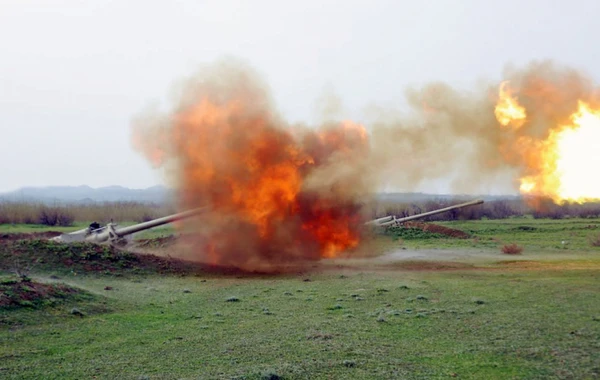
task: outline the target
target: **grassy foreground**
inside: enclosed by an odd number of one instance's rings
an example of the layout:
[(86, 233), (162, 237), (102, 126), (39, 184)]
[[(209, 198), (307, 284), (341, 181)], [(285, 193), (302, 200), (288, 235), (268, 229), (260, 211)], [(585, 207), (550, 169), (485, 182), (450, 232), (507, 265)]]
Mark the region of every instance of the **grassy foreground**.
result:
[[(459, 251), (475, 247), (488, 255), (497, 254), (494, 263), (450, 270), (407, 270), (405, 265), (374, 266), (366, 259), (362, 265), (345, 265), (345, 260), (323, 263), (310, 272), (282, 276), (223, 276), (199, 271), (177, 271), (159, 275), (149, 271), (71, 271), (47, 261), (30, 277), (43, 283), (63, 283), (82, 290), (95, 298), (73, 299), (40, 309), (27, 307), (0, 311), (0, 378), (197, 379), (319, 379), (344, 378), (385, 379), (462, 378), (487, 379), (594, 379), (600, 377), (600, 248), (587, 245), (587, 226), (567, 223), (554, 227), (549, 221), (526, 221), (536, 230), (518, 228), (522, 222), (491, 221), (445, 224), (473, 232), (471, 239), (405, 238), (401, 245), (412, 249), (438, 246)], [(499, 245), (510, 241), (525, 246), (521, 262), (514, 262), (509, 255), (499, 254)], [(571, 243), (555, 247), (555, 240), (566, 233)], [(93, 252), (78, 256), (101, 259), (106, 252)]]

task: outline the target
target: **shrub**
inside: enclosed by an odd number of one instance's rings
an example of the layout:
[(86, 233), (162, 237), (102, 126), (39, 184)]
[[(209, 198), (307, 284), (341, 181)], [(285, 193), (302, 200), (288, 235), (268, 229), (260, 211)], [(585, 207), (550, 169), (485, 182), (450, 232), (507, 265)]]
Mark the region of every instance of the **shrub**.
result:
[(42, 224), (48, 226), (52, 226), (56, 225), (57, 221), (57, 219), (56, 210), (52, 210), (48, 208), (43, 208), (39, 211), (38, 222), (40, 224)]
[(600, 247), (600, 234), (597, 235), (589, 237), (589, 241), (591, 246), (596, 247)]
[(501, 251), (505, 254), (521, 254), (523, 250), (523, 248), (514, 243), (506, 245), (504, 245), (501, 249)]
[(72, 226), (75, 219), (74, 215), (66, 210), (62, 210), (57, 213), (57, 225), (60, 226)]
[(490, 206), (491, 210), (489, 217), (495, 219), (501, 219), (508, 218), (512, 216), (519, 216), (520, 212), (511, 206), (510, 202), (501, 200), (499, 201), (491, 202)]
[(155, 216), (146, 211), (139, 217), (135, 221), (139, 223), (147, 222), (152, 220), (155, 219)]
[(39, 212), (38, 223), (49, 226), (71, 226), (73, 223), (75, 218), (72, 213), (68, 210), (63, 208), (55, 207), (43, 207)]

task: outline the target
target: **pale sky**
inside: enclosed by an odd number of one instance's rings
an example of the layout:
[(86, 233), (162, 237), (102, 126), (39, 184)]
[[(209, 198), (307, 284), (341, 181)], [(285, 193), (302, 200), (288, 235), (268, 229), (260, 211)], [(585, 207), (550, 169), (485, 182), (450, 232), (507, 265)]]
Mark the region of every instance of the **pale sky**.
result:
[(498, 79), (507, 63), (523, 65), (533, 60), (550, 59), (585, 71), (596, 79), (600, 77), (600, 51), (597, 40), (600, 33), (600, 1), (503, 0), (373, 1), (284, 1), (84, 0), (0, 0), (0, 192), (27, 186), (72, 185), (146, 187), (162, 183), (160, 176), (130, 147), (129, 126), (132, 117), (151, 102), (165, 102), (172, 83), (194, 72), (198, 64), (209, 63), (228, 55), (243, 59), (262, 73), (272, 89), (277, 106), (290, 122), (312, 121), (317, 99), (329, 88), (342, 98), (349, 117), (357, 117), (365, 106), (373, 103), (388, 106), (402, 105), (405, 87), (438, 80), (469, 89), (479, 79)]

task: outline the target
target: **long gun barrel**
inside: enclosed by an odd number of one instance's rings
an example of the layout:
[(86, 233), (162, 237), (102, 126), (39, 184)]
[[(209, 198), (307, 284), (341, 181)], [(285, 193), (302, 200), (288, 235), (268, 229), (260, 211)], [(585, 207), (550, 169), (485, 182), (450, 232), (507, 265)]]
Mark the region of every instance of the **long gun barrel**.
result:
[(63, 234), (51, 239), (55, 241), (68, 243), (73, 242), (79, 242), (84, 241), (98, 243), (119, 243), (125, 241), (127, 236), (138, 232), (176, 221), (194, 216), (207, 211), (209, 207), (200, 208), (189, 210), (141, 223), (121, 228), (117, 228), (115, 224), (110, 223), (103, 227), (93, 228), (92, 224), (91, 226), (84, 229), (69, 233)]
[(455, 205), (444, 208), (431, 211), (410, 216), (401, 218), (397, 218), (394, 216), (389, 216), (372, 220), (366, 223), (367, 224), (374, 225), (380, 227), (385, 227), (393, 225), (397, 225), (406, 222), (427, 217), (430, 216), (461, 208), (484, 203), (484, 200), (474, 200), (471, 201)]
[(382, 223), (388, 222), (393, 220), (394, 218), (394, 216), (388, 216), (384, 217), (372, 220), (365, 223), (365, 224), (370, 225), (379, 225)]
[(148, 229), (190, 217), (201, 213), (207, 210), (207, 206), (202, 208), (200, 208), (189, 210), (175, 214), (152, 220), (130, 226), (115, 229), (115, 233), (120, 237), (128, 235)]

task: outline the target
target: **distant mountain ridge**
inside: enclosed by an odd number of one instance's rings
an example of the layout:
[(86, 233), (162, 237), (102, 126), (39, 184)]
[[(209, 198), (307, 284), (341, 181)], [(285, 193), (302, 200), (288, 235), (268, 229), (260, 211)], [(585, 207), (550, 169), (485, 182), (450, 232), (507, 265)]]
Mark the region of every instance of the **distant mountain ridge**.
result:
[(62, 203), (86, 203), (105, 202), (130, 201), (144, 203), (163, 203), (169, 201), (172, 197), (172, 190), (160, 185), (142, 189), (132, 189), (121, 186), (110, 186), (95, 188), (85, 185), (80, 186), (60, 186), (38, 187), (26, 187), (13, 191), (4, 193), (0, 193), (0, 201), (23, 202)]
[[(24, 187), (13, 192), (0, 193), (0, 201), (19, 202), (39, 202), (48, 204), (59, 203), (66, 203), (87, 204), (99, 202), (109, 202), (126, 201), (159, 204), (172, 201), (174, 195), (173, 190), (161, 185), (149, 187), (144, 189), (133, 189), (120, 186), (110, 186), (95, 188), (85, 185), (80, 186)], [(378, 193), (377, 198), (381, 201), (414, 203), (432, 200), (461, 200), (482, 199), (486, 201), (505, 199), (519, 199), (521, 196), (507, 195), (469, 195), (414, 193)]]

